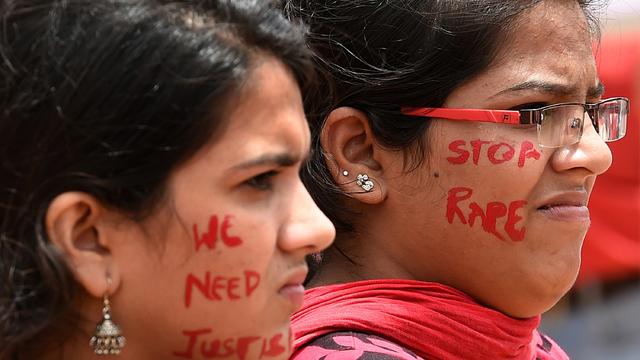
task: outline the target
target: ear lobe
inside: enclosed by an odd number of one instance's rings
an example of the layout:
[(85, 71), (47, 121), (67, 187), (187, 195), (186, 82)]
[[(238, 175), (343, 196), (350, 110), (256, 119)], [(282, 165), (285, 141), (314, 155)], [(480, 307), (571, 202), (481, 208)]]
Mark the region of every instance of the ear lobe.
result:
[[(63, 255), (76, 280), (83, 286), (88, 293), (97, 298), (101, 297), (107, 292), (112, 293), (117, 286), (118, 280), (117, 272), (111, 259), (111, 251), (105, 235), (101, 228), (105, 213), (103, 206), (94, 198), (86, 193), (76, 192), (67, 192), (57, 196), (51, 203), (47, 211), (45, 222), (49, 241), (56, 246)], [(107, 278), (111, 278), (111, 285), (107, 284)]]
[[(373, 204), (382, 202), (386, 196), (382, 175), (382, 167), (376, 156), (381, 150), (377, 144), (369, 125), (369, 119), (362, 111), (349, 107), (340, 107), (332, 111), (327, 118), (323, 127), (320, 140), (323, 149), (326, 154), (327, 165), (335, 181), (342, 189), (346, 193), (362, 202)], [(357, 178), (359, 174), (366, 175), (374, 185), (370, 190), (357, 184)], [(345, 170), (350, 174), (344, 175)]]

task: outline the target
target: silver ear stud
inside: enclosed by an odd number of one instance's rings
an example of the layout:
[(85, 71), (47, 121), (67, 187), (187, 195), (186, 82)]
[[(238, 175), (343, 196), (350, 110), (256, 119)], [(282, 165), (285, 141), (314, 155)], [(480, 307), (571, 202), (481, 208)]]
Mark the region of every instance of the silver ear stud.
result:
[(365, 192), (370, 192), (374, 189), (374, 184), (372, 180), (370, 180), (367, 174), (358, 174), (356, 184), (362, 188)]

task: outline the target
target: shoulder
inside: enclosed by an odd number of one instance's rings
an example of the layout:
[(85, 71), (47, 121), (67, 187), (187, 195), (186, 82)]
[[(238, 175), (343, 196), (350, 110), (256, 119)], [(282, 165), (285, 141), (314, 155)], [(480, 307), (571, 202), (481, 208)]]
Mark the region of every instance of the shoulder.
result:
[(327, 334), (314, 340), (298, 350), (291, 358), (291, 360), (423, 360), (412, 352), (402, 346), (378, 336), (364, 333), (346, 331)]

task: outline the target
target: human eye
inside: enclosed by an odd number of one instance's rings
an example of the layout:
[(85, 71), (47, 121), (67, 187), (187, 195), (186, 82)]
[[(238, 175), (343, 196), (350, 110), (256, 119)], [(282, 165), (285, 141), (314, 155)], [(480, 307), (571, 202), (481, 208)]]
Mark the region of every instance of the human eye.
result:
[(279, 173), (273, 169), (269, 171), (265, 172), (251, 178), (245, 182), (246, 185), (257, 190), (264, 191), (269, 190), (273, 188), (273, 178)]
[[(514, 111), (533, 110), (537, 110), (550, 104), (542, 102), (528, 102), (511, 107), (508, 109)], [(528, 123), (526, 124), (519, 124), (513, 125), (513, 128), (518, 129), (522, 129), (526, 130), (535, 129), (538, 125), (534, 123)]]

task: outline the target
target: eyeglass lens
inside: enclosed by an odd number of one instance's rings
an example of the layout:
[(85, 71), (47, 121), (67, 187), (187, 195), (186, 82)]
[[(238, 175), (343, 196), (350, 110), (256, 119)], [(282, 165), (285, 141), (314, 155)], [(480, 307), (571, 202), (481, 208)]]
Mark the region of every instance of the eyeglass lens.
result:
[[(542, 111), (540, 123), (538, 125), (538, 138), (540, 146), (549, 147), (560, 147), (575, 144), (581, 139), (585, 117), (585, 106), (578, 104), (568, 104), (555, 107), (551, 107)], [(604, 141), (613, 141), (618, 140), (625, 136), (628, 110), (628, 103), (626, 99), (611, 99), (611, 100), (592, 105), (594, 107), (588, 111), (590, 117), (596, 117), (592, 121), (596, 130)]]
[(618, 99), (606, 102), (600, 104), (597, 110), (597, 129), (601, 137), (605, 141), (613, 141), (621, 139), (625, 136), (626, 132), (628, 109), (628, 104), (627, 100)]
[(557, 147), (569, 145), (577, 143), (581, 137), (583, 129), (584, 115), (585, 111), (583, 105), (564, 105), (543, 110), (541, 116), (541, 121), (538, 125), (538, 141), (541, 146), (550, 147)]

